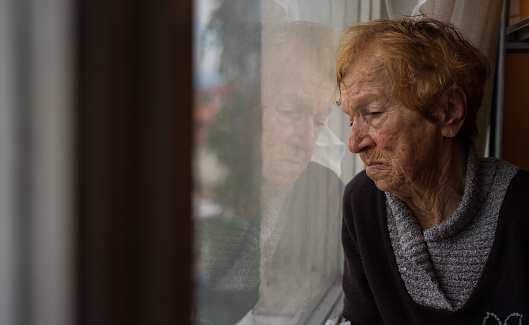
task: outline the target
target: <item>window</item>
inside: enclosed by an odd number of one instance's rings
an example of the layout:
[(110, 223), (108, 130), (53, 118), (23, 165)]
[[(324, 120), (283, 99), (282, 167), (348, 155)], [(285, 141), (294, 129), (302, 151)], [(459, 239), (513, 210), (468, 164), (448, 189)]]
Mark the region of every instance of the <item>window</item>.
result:
[(368, 1), (276, 1), (201, 0), (195, 3), (195, 62), (194, 155), (195, 191), (194, 195), (195, 245), (195, 301), (194, 320), (196, 324), (304, 324), (310, 321), (318, 307), (329, 311), (338, 298), (342, 267), (340, 238), (342, 193), (344, 185), (363, 165), (346, 154), (349, 130), (341, 109), (334, 104), (336, 94), (334, 70), (335, 46), (339, 33), (345, 26), (380, 14), (380, 3)]

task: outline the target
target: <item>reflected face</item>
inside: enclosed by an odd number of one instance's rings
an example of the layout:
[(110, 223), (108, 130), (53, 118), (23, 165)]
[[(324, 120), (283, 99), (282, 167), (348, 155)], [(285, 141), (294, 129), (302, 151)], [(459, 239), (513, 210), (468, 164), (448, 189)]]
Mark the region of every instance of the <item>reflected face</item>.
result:
[(441, 132), (440, 127), (430, 122), (419, 113), (401, 105), (392, 96), (391, 89), (392, 83), (384, 67), (380, 55), (371, 57), (355, 62), (349, 69), (340, 88), (344, 113), (348, 114), (351, 125), (351, 132), (349, 140), (349, 150), (354, 153), (358, 153), (366, 166), (366, 172), (380, 190), (406, 195), (417, 185), (426, 183), (429, 172), (436, 163), (438, 156), (436, 150), (440, 146)]
[(322, 77), (308, 62), (302, 62), (293, 66), (277, 66), (271, 71), (262, 71), (266, 83), (263, 87), (262, 95), (263, 109), (262, 142), (263, 176), (265, 184), (273, 188), (280, 188), (290, 185), (299, 177), (310, 161), (318, 135), (323, 126), (329, 113), (333, 97), (333, 81)]

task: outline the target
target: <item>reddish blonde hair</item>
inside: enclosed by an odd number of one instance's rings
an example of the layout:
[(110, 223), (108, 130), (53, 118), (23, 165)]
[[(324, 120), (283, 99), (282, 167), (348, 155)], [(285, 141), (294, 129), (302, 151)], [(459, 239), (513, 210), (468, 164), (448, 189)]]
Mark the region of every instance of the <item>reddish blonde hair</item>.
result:
[[(342, 85), (351, 63), (362, 58), (367, 52), (376, 48), (380, 49), (385, 67), (393, 84), (392, 92), (398, 102), (408, 108), (418, 112), (434, 123), (438, 120), (438, 100), (449, 88), (457, 86), (462, 88), (467, 97), (467, 115), (463, 126), (458, 135), (467, 144), (473, 142), (473, 137), (477, 134), (476, 117), (482, 101), (484, 84), (489, 74), (489, 63), (484, 55), (452, 25), (428, 18), (407, 17), (399, 20), (390, 20), (382, 19), (358, 24), (348, 28), (342, 33), (338, 49), (336, 70), (338, 89)], [(341, 95), (337, 103), (341, 105)]]

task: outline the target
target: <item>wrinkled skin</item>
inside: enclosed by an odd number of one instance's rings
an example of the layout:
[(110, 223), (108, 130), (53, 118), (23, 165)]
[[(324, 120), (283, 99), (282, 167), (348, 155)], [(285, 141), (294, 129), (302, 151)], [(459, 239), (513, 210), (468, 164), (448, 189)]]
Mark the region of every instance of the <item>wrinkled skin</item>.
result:
[(291, 184), (296, 180), (307, 166), (314, 151), (315, 143), (329, 113), (334, 92), (332, 80), (323, 78), (321, 74), (308, 62), (299, 58), (301, 61), (291, 65), (274, 67), (272, 71), (265, 71), (265, 80), (273, 80), (268, 84), (263, 86), (263, 104), (262, 145), (263, 180), (266, 191), (274, 192)]
[(379, 55), (373, 55), (357, 61), (349, 67), (344, 79), (344, 84), (340, 87), (344, 112), (348, 115), (351, 126), (351, 134), (349, 140), (349, 148), (351, 152), (359, 154), (366, 167), (366, 172), (380, 190), (390, 192), (402, 199), (414, 212), (418, 219), (433, 220), (433, 223), (425, 223), (422, 228), (427, 228), (444, 220), (456, 209), (464, 190), (464, 171), (466, 167), (466, 160), (463, 148), (454, 138), (459, 130), (461, 122), (455, 125), (450, 108), (455, 107), (454, 103), (461, 98), (460, 93), (442, 96), (439, 102), (440, 122), (434, 123), (428, 120), (421, 114), (405, 107), (392, 97), (391, 89), (392, 83), (383, 65), (383, 58)]

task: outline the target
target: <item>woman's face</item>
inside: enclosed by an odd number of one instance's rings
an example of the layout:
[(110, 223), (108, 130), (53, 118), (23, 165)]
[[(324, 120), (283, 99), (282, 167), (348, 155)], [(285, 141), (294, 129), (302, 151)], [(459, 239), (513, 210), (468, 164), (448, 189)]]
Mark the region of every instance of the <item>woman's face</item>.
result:
[(383, 65), (381, 55), (375, 55), (356, 62), (349, 68), (341, 86), (341, 93), (344, 112), (348, 115), (352, 125), (349, 141), (349, 148), (351, 152), (358, 153), (365, 164), (367, 175), (372, 179), (380, 190), (392, 192), (394, 194), (410, 195), (412, 190), (423, 185), (432, 183), (432, 178), (437, 175), (434, 171), (439, 162), (439, 156), (436, 149), (440, 147), (441, 133), (440, 127), (430, 122), (419, 113), (405, 107), (398, 103), (392, 95), (392, 83)]
[(324, 77), (314, 69), (308, 63), (301, 60), (297, 67), (284, 67), (276, 70), (278, 74), (267, 78), (273, 81), (271, 86), (267, 87), (263, 92), (263, 111), (262, 140), (263, 178), (269, 186), (280, 188), (287, 186), (294, 182), (307, 166), (313, 153), (316, 141), (329, 113), (333, 97), (333, 80)]

